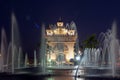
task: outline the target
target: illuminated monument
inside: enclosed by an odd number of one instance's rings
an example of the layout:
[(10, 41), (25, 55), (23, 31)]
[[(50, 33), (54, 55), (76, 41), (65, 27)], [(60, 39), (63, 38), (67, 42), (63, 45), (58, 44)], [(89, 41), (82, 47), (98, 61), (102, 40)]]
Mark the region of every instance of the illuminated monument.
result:
[(74, 22), (72, 22), (69, 24), (63, 25), (65, 24), (61, 21), (58, 21), (56, 25), (49, 25), (49, 29), (46, 29), (46, 37), (47, 51), (46, 50), (47, 55), (46, 53), (47, 59), (47, 64), (51, 63), (52, 64), (58, 65), (65, 64), (70, 64), (70, 59), (74, 59), (74, 49), (77, 38), (77, 33), (76, 26)]

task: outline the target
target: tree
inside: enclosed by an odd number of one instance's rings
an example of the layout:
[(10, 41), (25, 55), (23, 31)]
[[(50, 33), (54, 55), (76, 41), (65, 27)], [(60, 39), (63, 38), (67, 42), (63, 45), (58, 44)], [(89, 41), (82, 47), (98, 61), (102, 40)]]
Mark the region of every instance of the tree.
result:
[(96, 48), (98, 45), (99, 44), (97, 38), (96, 39), (96, 34), (93, 34), (85, 40), (84, 39), (83, 44), (84, 48)]

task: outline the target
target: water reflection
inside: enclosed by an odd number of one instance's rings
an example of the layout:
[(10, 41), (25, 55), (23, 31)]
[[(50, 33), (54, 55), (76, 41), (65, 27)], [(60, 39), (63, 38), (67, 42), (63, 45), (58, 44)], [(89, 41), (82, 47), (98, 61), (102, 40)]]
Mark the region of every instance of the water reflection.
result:
[(76, 78), (76, 80), (86, 80), (83, 78)]
[(77, 78), (70, 76), (50, 76), (52, 77), (48, 76), (44, 76), (34, 75), (15, 75), (7, 76), (3, 75), (5, 76), (0, 75), (0, 80), (120, 80), (120, 78), (118, 77), (112, 78), (114, 77), (101, 77), (103, 76), (99, 77), (85, 77), (79, 78), (81, 77), (75, 77)]
[(57, 77), (59, 76), (55, 77), (51, 77), (44, 79), (46, 80), (86, 80), (83, 78), (77, 78), (75, 79), (75, 77), (71, 77), (61, 76)]

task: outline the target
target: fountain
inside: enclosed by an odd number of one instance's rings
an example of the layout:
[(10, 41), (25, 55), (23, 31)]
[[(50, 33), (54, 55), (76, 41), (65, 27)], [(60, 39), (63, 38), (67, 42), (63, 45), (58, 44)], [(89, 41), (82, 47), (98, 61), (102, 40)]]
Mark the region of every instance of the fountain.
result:
[[(111, 67), (112, 73), (113, 78), (115, 75), (116, 77), (116, 70), (118, 69), (117, 66), (118, 68), (117, 63), (119, 63), (118, 58), (119, 60), (120, 54), (119, 56), (120, 51), (119, 53), (120, 46), (119, 42), (117, 38), (117, 30), (116, 32), (117, 28), (115, 21), (112, 26), (112, 29), (111, 30), (107, 30), (109, 31), (107, 32), (102, 36), (104, 36), (104, 40), (101, 48), (103, 49), (101, 50), (103, 54), (104, 52), (104, 57), (105, 59), (105, 54), (109, 55), (108, 56), (108, 61), (107, 59), (108, 63), (107, 64)], [(102, 60), (105, 61), (105, 60), (106, 59)]]
[(26, 52), (25, 57), (25, 63), (24, 67), (27, 68), (28, 62), (28, 54)]
[(22, 57), (23, 59), (22, 49), (23, 48), (19, 47), (18, 60), (18, 68), (19, 68), (23, 67), (23, 60)]
[(46, 63), (46, 55), (45, 57), (46, 50), (45, 37), (45, 25), (42, 25), (41, 34), (41, 39), (40, 52), (40, 63), (43, 68), (43, 71), (45, 71)]
[[(89, 70), (85, 72), (87, 73), (83, 75), (87, 75), (86, 74), (88, 75), (92, 75), (93, 74), (95, 75), (100, 74), (98, 75), (104, 74), (104, 76), (109, 76), (107, 75), (114, 77), (118, 76), (118, 73), (116, 71), (118, 70), (119, 72), (119, 67), (120, 66), (116, 65), (120, 63), (119, 59), (120, 57), (120, 49), (119, 51), (120, 47), (119, 40), (117, 38), (117, 32), (116, 34), (117, 30), (116, 32), (117, 29), (115, 21), (112, 26), (112, 29), (107, 31), (108, 32), (104, 33), (102, 32), (100, 35), (99, 39), (99, 43), (100, 43), (98, 48), (97, 49), (95, 48), (85, 48), (83, 56), (81, 59), (78, 67), (75, 74), (77, 77), (79, 70), (80, 66), (81, 67), (85, 68), (85, 70)], [(94, 71), (90, 72), (89, 71), (92, 70), (94, 69)], [(98, 71), (100, 71), (96, 73), (98, 74), (94, 73), (94, 72)]]
[(1, 40), (2, 38), (1, 43), (1, 52), (0, 56), (1, 54), (0, 58), (1, 66), (0, 64), (0, 69), (3, 73), (5, 70), (7, 62), (6, 60), (7, 56), (6, 58), (7, 54), (7, 41), (6, 34), (4, 28), (2, 28), (1, 35)]
[[(11, 33), (11, 45), (12, 49), (11, 47), (12, 51), (11, 49), (12, 53), (12, 71), (14, 74), (14, 69), (17, 68), (18, 68), (19, 58), (17, 57), (21, 54), (18, 53), (22, 51), (18, 51), (21, 50), (19, 48), (21, 47), (20, 40), (20, 36), (18, 26), (17, 20), (16, 19), (14, 13), (12, 13), (11, 18), (12, 20), (11, 25), (12, 23), (11, 27), (12, 26), (11, 30), (12, 28)], [(19, 54), (19, 55), (18, 56), (18, 54)]]
[[(11, 18), (11, 41), (10, 41), (8, 46), (7, 41), (5, 30), (3, 28), (1, 31), (1, 47), (0, 51), (1, 49), (0, 58), (0, 72), (7, 72), (5, 71), (15, 73), (15, 70), (23, 68), (27, 68), (28, 66), (28, 56), (26, 52), (25, 59), (23, 59), (22, 46), (21, 48), (20, 38), (18, 26), (16, 18), (14, 13), (12, 13)], [(40, 51), (41, 55), (40, 53), (40, 61), (38, 61), (39, 62), (40, 62), (42, 67), (45, 68), (46, 64), (45, 57), (44, 52), (45, 54), (45, 37), (44, 39), (45, 32), (45, 28), (44, 30), (45, 26), (43, 25), (42, 24), (41, 40), (42, 38), (41, 42)], [(34, 67), (37, 67), (37, 58), (36, 53), (36, 51), (34, 51)]]
[(12, 22), (11, 25), (12, 23), (11, 34), (11, 41), (8, 46), (7, 42), (6, 33), (4, 29), (2, 27), (1, 34), (1, 46), (0, 61), (1, 65), (0, 66), (0, 71), (3, 72), (7, 72), (5, 71), (14, 73), (14, 69), (17, 68), (21, 67), (20, 66), (21, 60), (20, 58), (22, 57), (20, 57), (22, 53), (20, 46), (20, 43), (19, 32), (16, 19), (14, 13), (12, 13), (11, 20), (12, 18)]
[(37, 61), (36, 50), (34, 52), (34, 67), (38, 66), (37, 65)]

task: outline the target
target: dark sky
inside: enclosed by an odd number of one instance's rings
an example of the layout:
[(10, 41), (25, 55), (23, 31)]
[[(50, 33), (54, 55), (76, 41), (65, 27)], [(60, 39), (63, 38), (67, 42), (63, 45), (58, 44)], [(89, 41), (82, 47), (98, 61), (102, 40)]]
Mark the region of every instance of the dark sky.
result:
[(120, 2), (117, 2), (114, 0), (113, 1), (109, 0), (104, 1), (100, 0), (93, 0), (95, 1), (89, 0), (0, 0), (0, 28), (5, 27), (8, 39), (8, 41), (10, 41), (11, 19), (11, 12), (13, 11), (15, 14), (19, 27), (21, 37), (21, 41), (24, 49), (25, 50), (29, 52), (32, 51), (33, 53), (33, 50), (40, 41), (40, 28), (42, 23), (45, 23), (46, 25), (51, 24), (55, 24), (59, 18), (60, 17), (62, 17), (62, 19), (65, 23), (68, 22), (74, 21), (76, 24), (78, 29), (79, 35), (79, 37), (81, 41), (85, 39), (88, 36), (94, 33), (95, 33), (98, 35), (102, 32), (104, 32), (111, 28), (111, 26), (114, 20), (116, 20), (118, 27), (118, 37), (120, 38), (119, 34), (120, 18)]

